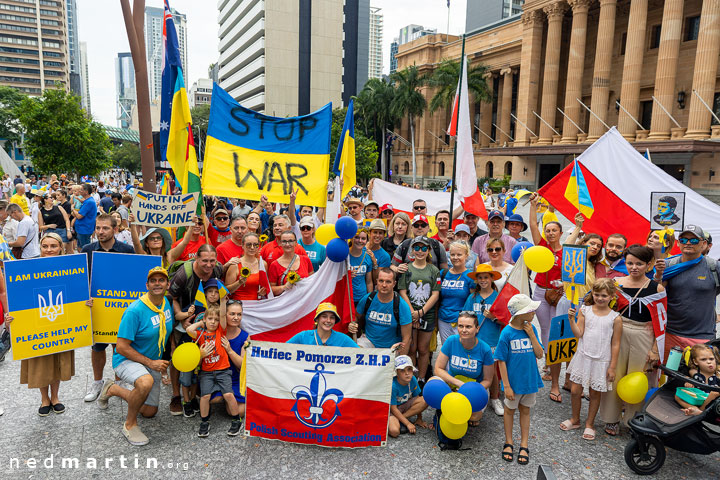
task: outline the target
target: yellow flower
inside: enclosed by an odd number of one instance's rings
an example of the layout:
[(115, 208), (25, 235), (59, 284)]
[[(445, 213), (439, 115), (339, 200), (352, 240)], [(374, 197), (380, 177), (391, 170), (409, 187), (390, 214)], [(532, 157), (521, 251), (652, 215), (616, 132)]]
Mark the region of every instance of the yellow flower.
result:
[(292, 271), (288, 273), (286, 278), (287, 278), (288, 283), (293, 284), (297, 283), (301, 278), (299, 274), (296, 271)]
[(250, 268), (244, 267), (240, 270), (240, 275), (245, 278), (249, 277), (251, 274)]
[(261, 244), (265, 244), (266, 243), (268, 239), (268, 235), (264, 234), (263, 234), (259, 236), (259, 240)]

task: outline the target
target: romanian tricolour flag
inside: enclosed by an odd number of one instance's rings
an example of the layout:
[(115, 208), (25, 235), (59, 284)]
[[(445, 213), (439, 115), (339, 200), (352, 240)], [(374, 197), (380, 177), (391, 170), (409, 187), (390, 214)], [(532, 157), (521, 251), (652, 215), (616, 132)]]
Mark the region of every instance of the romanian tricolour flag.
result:
[(343, 186), (340, 198), (344, 198), (348, 193), (357, 183), (356, 176), (356, 161), (354, 131), (354, 101), (351, 100), (348, 107), (343, 127), (338, 144), (333, 170), (336, 176), (342, 175), (343, 181)]
[[(197, 290), (194, 304), (200, 306), (207, 308), (207, 301), (204, 290), (203, 283), (204, 282), (200, 282)], [(220, 296), (220, 300), (229, 294), (228, 290), (220, 280), (217, 280)]]
[(579, 163), (576, 158), (573, 162), (573, 168), (565, 190), (565, 198), (573, 205), (577, 208), (579, 212), (587, 218), (591, 218), (594, 212), (594, 208), (592, 200)]

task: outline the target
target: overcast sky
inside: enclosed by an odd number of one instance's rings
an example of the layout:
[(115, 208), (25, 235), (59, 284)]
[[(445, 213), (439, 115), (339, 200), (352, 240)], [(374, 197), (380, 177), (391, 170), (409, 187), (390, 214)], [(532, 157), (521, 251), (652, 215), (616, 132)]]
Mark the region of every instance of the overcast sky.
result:
[[(119, 52), (130, 52), (119, 1), (78, 0), (78, 27), (79, 41), (87, 41), (90, 91), (93, 117), (105, 125), (116, 125), (116, 100), (114, 60)], [(170, 0), (170, 6), (187, 15), (188, 69), (186, 80), (188, 90), (197, 78), (207, 78), (207, 66), (216, 61), (218, 56), (217, 11), (215, 0)], [(402, 27), (411, 24), (418, 24), (428, 28), (434, 28), (443, 33), (447, 31), (448, 11), (446, 0), (371, 0), (371, 5), (382, 9), (384, 17), (383, 56), (384, 72), (389, 72), (389, 45)], [(466, 0), (452, 0), (450, 11), (450, 34), (457, 34), (464, 31)], [(145, 5), (162, 7), (163, 0), (147, 0)]]

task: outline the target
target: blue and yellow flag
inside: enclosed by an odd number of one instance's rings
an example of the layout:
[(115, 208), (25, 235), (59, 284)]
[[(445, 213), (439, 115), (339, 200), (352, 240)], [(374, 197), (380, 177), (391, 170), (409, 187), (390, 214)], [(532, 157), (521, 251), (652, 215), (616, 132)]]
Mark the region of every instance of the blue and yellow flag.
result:
[(332, 116), (330, 103), (314, 113), (298, 117), (279, 118), (267, 116), (242, 107), (226, 92), (215, 83), (213, 93), (205, 151), (202, 187), (206, 194), (224, 197), (258, 200), (265, 194), (271, 202), (288, 202), (290, 192), (298, 190), (296, 204), (322, 207), (326, 206), (330, 151), (330, 131)]
[(2, 235), (0, 235), (0, 261), (16, 260), (12, 254), (9, 246), (6, 241)]
[(356, 177), (356, 163), (355, 150), (354, 127), (354, 107), (352, 99), (348, 107), (343, 127), (338, 144), (333, 170), (336, 176), (342, 175), (343, 183), (341, 198), (345, 197), (357, 182)]
[(590, 195), (587, 185), (584, 178), (578, 161), (574, 159), (573, 169), (566, 188), (564, 196), (571, 204), (577, 208), (579, 212), (583, 214), (587, 218), (591, 218), (594, 211), (594, 207)]
[[(203, 283), (204, 282), (200, 282), (198, 289), (196, 293), (195, 300), (194, 304), (200, 306), (207, 308), (207, 301), (204, 290)], [(216, 280), (218, 284), (218, 287), (220, 295), (220, 300), (230, 293), (220, 280)]]

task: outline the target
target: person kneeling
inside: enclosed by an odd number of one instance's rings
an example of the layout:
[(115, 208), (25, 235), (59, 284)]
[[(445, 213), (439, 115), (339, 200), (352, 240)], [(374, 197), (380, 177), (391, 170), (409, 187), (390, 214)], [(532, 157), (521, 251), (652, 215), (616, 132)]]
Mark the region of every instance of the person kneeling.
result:
[[(390, 414), (388, 422), (388, 434), (394, 438), (404, 433), (416, 434), (416, 427), (432, 429), (433, 428), (422, 420), (422, 412), (426, 410), (428, 406), (421, 395), (421, 391), (417, 380), (414, 375), (414, 369), (411, 358), (406, 355), (396, 356), (395, 363), (396, 375), (393, 379)], [(409, 419), (417, 414), (416, 422), (412, 423)]]

